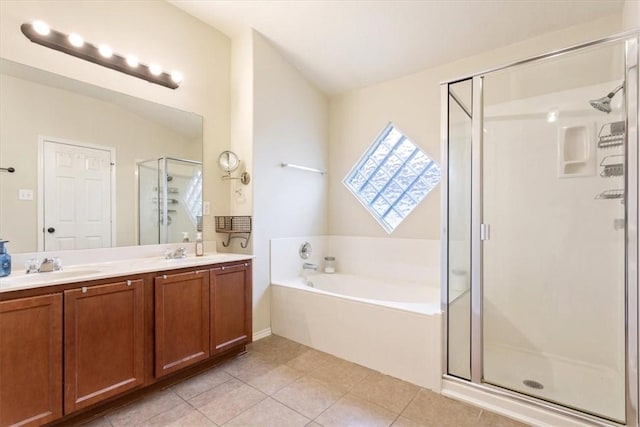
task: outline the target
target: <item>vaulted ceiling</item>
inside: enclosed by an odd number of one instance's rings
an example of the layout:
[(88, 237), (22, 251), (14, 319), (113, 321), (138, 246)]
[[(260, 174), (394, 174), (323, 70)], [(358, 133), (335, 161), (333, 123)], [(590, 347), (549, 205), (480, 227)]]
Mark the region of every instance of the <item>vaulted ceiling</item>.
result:
[(330, 94), (339, 93), (379, 82), (527, 39), (545, 33), (621, 12), (623, 7), (623, 0), (395, 0), (290, 0), (286, 1), (228, 0), (168, 0), (173, 4), (233, 38), (250, 27), (257, 30), (273, 43), (289, 61), (321, 89)]

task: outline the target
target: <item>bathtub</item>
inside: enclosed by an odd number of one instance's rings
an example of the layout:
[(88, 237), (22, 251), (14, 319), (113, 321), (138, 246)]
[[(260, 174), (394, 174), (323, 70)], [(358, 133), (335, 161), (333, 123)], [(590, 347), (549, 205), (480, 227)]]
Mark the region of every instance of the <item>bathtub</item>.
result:
[(422, 283), (409, 281), (393, 281), (386, 279), (381, 279), (345, 274), (309, 274), (306, 279), (299, 276), (278, 285), (290, 286), (298, 289), (314, 291), (326, 295), (330, 295), (355, 301), (419, 313), (432, 315), (440, 313), (440, 287), (426, 286)]
[[(387, 275), (368, 276), (348, 268), (350, 263), (336, 246), (336, 239), (330, 237), (318, 238), (311, 244), (326, 253), (336, 254), (336, 259), (343, 261), (337, 266), (343, 273), (302, 275), (300, 268), (284, 268), (275, 264), (282, 262), (283, 254), (280, 245), (295, 249), (290, 239), (272, 239), (271, 318), (272, 332), (319, 350), (418, 385), (439, 392), (441, 380), (441, 322), (439, 277), (433, 272), (416, 277), (399, 274), (391, 275), (393, 269), (387, 264)], [(370, 260), (380, 269), (380, 263), (393, 263), (394, 255), (385, 252), (391, 239), (373, 239), (387, 242), (373, 242), (368, 238), (354, 238), (367, 247), (382, 246), (373, 251), (380, 258)], [(428, 264), (437, 263), (440, 259), (431, 259)], [(416, 268), (424, 273), (432, 268), (423, 269)], [(351, 239), (347, 247), (354, 244)]]

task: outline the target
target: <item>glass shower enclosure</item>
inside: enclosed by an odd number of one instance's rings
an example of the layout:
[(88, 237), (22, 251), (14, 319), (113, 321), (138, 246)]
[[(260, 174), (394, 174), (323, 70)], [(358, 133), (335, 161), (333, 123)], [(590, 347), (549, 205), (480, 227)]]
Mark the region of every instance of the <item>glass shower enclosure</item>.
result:
[(185, 237), (195, 242), (196, 232), (202, 232), (202, 163), (198, 161), (166, 157), (137, 162), (138, 186), (138, 241), (139, 245), (182, 242)]
[(638, 34), (629, 34), (575, 47), (443, 84), (443, 149), (447, 166), (444, 196), (443, 307), (446, 313), (446, 350), (444, 372), (446, 379), (480, 386), (484, 391), (508, 396), (591, 422), (638, 426), (637, 318), (638, 104)]

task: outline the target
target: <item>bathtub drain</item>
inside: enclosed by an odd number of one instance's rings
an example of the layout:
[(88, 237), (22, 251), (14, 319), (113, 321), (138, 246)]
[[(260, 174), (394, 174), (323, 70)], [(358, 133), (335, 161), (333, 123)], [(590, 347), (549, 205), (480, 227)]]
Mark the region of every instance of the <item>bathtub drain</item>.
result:
[(528, 387), (535, 389), (542, 389), (545, 387), (541, 383), (534, 380), (529, 379), (525, 379), (524, 381), (523, 379), (523, 384)]
[(306, 282), (307, 286), (311, 287), (315, 287), (314, 286), (313, 282), (309, 281)]

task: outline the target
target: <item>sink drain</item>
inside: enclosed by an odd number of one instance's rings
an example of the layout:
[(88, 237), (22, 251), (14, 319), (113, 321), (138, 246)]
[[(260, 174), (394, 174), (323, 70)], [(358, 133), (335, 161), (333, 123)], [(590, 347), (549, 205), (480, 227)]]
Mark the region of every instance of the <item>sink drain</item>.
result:
[(523, 382), (524, 385), (531, 388), (536, 389), (542, 389), (544, 388), (543, 384), (537, 381), (529, 379), (525, 379)]

